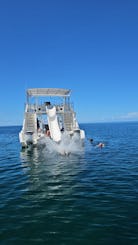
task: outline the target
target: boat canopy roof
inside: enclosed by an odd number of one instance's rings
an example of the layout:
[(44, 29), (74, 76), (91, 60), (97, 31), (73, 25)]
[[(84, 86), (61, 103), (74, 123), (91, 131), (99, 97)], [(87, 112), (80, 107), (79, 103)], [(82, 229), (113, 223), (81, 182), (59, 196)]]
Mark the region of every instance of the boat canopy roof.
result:
[(33, 96), (37, 97), (40, 96), (58, 96), (65, 97), (70, 96), (71, 90), (67, 89), (57, 88), (31, 88), (33, 89), (28, 89), (27, 92), (27, 96), (31, 96), (29, 97)]

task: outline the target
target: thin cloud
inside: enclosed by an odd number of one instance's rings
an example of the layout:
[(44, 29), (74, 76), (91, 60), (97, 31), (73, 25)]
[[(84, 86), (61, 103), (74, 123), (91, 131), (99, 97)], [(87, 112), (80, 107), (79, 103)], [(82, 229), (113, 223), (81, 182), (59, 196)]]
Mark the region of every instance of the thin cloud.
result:
[(138, 112), (130, 112), (125, 115), (120, 116), (120, 119), (125, 120), (138, 120)]

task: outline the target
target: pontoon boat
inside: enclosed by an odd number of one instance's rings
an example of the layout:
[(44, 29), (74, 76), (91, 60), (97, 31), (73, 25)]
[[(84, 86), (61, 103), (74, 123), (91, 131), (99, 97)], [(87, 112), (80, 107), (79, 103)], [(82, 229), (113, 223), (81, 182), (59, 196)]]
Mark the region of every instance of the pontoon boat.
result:
[(58, 144), (62, 141), (62, 135), (65, 134), (71, 139), (75, 134), (82, 142), (85, 138), (85, 134), (84, 130), (80, 129), (79, 125), (76, 118), (76, 113), (74, 112), (72, 104), (70, 102), (70, 97), (71, 91), (67, 89), (55, 88), (34, 88), (28, 89), (26, 95), (27, 99), (25, 107), (25, 110), (23, 124), (21, 132), (19, 134), (19, 139), (22, 147), (27, 147), (30, 145), (34, 146), (38, 145), (41, 140), (47, 137)]

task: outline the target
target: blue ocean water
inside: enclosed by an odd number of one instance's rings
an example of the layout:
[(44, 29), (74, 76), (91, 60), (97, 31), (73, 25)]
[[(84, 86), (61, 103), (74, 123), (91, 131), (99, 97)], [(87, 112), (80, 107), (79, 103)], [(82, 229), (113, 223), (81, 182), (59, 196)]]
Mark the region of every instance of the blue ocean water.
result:
[[(0, 244), (68, 244), (106, 244), (104, 245), (113, 244), (138, 244), (138, 123), (130, 122), (128, 123), (112, 123), (82, 124), (81, 127), (86, 131), (86, 139), (84, 149), (82, 152), (71, 154), (67, 156), (63, 156), (59, 154), (47, 153), (42, 147), (31, 150), (22, 150), (17, 137), (21, 127), (0, 127)], [(104, 142), (105, 147), (101, 149), (96, 146), (100, 142)], [(93, 142), (88, 141), (93, 137)]]

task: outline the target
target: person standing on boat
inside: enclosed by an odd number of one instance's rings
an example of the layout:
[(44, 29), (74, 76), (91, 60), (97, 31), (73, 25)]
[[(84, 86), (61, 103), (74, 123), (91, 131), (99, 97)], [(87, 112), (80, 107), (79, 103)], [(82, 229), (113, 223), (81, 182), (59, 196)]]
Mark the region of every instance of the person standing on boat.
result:
[(37, 130), (41, 129), (40, 128), (40, 123), (37, 117)]

